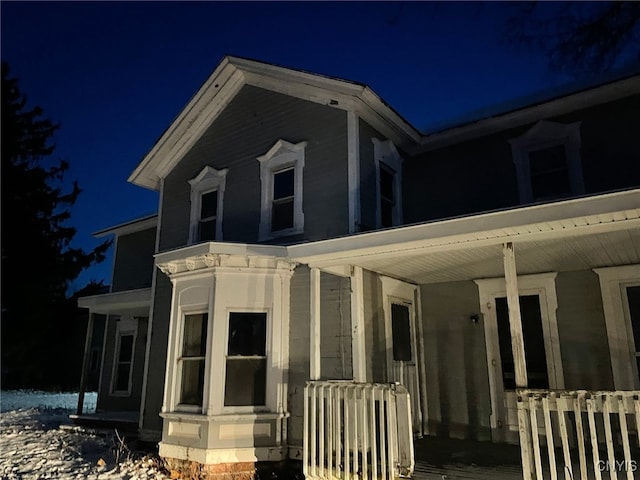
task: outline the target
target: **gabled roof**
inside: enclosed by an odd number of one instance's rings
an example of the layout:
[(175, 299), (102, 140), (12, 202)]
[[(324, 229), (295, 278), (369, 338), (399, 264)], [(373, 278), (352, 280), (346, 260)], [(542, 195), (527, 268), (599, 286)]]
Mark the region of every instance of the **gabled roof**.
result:
[(588, 108), (634, 95), (640, 94), (640, 75), (636, 69), (631, 73), (624, 74), (620, 76), (608, 76), (592, 83), (587, 84), (581, 83), (563, 86), (557, 89), (544, 92), (539, 92), (524, 99), (518, 100), (512, 105), (502, 105), (500, 111), (469, 122), (447, 127), (439, 131), (427, 134), (422, 137), (419, 147), (409, 150), (413, 154), (433, 150), (501, 131), (529, 124), (582, 109)]
[(134, 184), (155, 190), (160, 190), (160, 179), (166, 176), (195, 143), (245, 84), (251, 85), (336, 108), (355, 112), (404, 151), (413, 155), (517, 127), (630, 96), (640, 94), (640, 76), (636, 70), (617, 77), (602, 78), (599, 83), (565, 86), (560, 90), (530, 97), (525, 105), (504, 108), (501, 112), (464, 124), (449, 127), (434, 133), (422, 134), (365, 84), (284, 67), (239, 57), (226, 56), (138, 165), (128, 180)]
[(138, 218), (113, 226), (97, 231), (92, 234), (94, 237), (98, 238), (113, 234), (117, 235), (121, 235), (133, 233), (157, 227), (158, 221), (158, 214), (153, 214)]
[(415, 145), (421, 138), (421, 134), (366, 85), (237, 57), (226, 56), (215, 70), (139, 164), (129, 178), (132, 183), (155, 190), (160, 190), (160, 181), (180, 160), (195, 143), (241, 89), (244, 85), (252, 85), (343, 110), (353, 111), (401, 148)]

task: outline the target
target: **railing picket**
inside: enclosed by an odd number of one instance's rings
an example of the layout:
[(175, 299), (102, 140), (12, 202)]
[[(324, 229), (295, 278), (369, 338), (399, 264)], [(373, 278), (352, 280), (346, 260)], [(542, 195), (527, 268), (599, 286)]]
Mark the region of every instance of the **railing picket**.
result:
[(318, 460), (317, 464), (318, 470), (318, 475), (322, 478), (324, 478), (324, 448), (325, 444), (324, 425), (325, 421), (324, 408), (324, 385), (320, 385), (318, 388), (319, 393), (318, 394), (317, 404), (318, 410), (317, 409), (318, 423)]
[(547, 447), (549, 458), (549, 465), (551, 477), (552, 480), (557, 480), (557, 471), (553, 436), (552, 423), (551, 425), (550, 404), (549, 399), (546, 395), (542, 397), (542, 404), (546, 437)]
[(343, 394), (344, 390), (337, 387), (337, 391), (336, 398), (337, 396), (336, 407), (336, 426), (335, 430), (336, 434), (336, 476), (340, 479), (340, 471), (342, 467), (342, 456), (344, 441), (342, 435), (342, 422), (341, 420), (344, 413)]
[(590, 396), (586, 398), (586, 403), (590, 433), (590, 437), (592, 450), (593, 462), (595, 476), (597, 480), (602, 480), (602, 476), (599, 468), (600, 460), (598, 446), (598, 442), (595, 418), (595, 413), (596, 407), (594, 399)]
[(627, 476), (627, 480), (633, 480), (633, 474), (631, 466), (632, 462), (631, 452), (629, 438), (629, 434), (627, 425), (625, 397), (621, 395), (618, 398), (618, 411), (623, 447), (624, 457)]
[(566, 398), (560, 396), (557, 400), (557, 406), (558, 420), (563, 451), (564, 467), (565, 480), (574, 480), (573, 467), (571, 457), (569, 441), (567, 428), (566, 417), (567, 403)]
[(337, 381), (308, 381), (304, 389), (303, 472), (307, 480), (395, 480), (400, 474), (410, 476), (414, 468), (411, 416), (411, 398), (404, 386), (392, 384), (366, 384), (335, 380)]
[(310, 408), (311, 428), (310, 454), (311, 466), (311, 474), (313, 477), (317, 477), (317, 415), (317, 385), (313, 385), (312, 389), (311, 404)]
[(539, 480), (544, 480), (542, 467), (540, 446), (538, 429), (537, 414), (537, 398), (533, 396), (529, 399), (530, 411), (529, 410), (530, 417), (531, 433), (533, 442), (534, 460), (535, 464), (536, 478)]
[(379, 405), (380, 431), (379, 437), (380, 441), (381, 476), (382, 480), (387, 478), (387, 474), (386, 451), (387, 451), (385, 438), (386, 440), (386, 431), (388, 427), (388, 422), (385, 421), (386, 417), (385, 411), (384, 392), (382, 389), (380, 393)]
[(347, 387), (344, 392), (345, 398), (344, 410), (345, 414), (344, 419), (344, 454), (343, 452), (344, 460), (344, 476), (345, 480), (349, 480), (351, 473), (350, 467), (351, 449), (351, 410), (350, 406), (351, 402), (349, 396), (349, 390)]
[(611, 413), (612, 411), (611, 396), (607, 396), (604, 398), (600, 397), (602, 404), (602, 411), (605, 433), (607, 451), (608, 459), (610, 467), (614, 467), (609, 469), (610, 480), (617, 480), (617, 474), (615, 466), (616, 462), (611, 425)]
[(635, 414), (636, 424), (636, 432), (638, 441), (638, 445), (640, 448), (640, 395), (636, 394), (633, 397), (633, 401)]
[(333, 467), (334, 445), (333, 447), (334, 434), (331, 430), (333, 429), (335, 411), (334, 407), (334, 403), (333, 386), (329, 384), (327, 392), (327, 412), (328, 416), (327, 420), (327, 424), (330, 430), (329, 434), (327, 436), (327, 469), (329, 477), (333, 477), (334, 473)]
[(576, 430), (578, 439), (578, 445), (579, 457), (581, 476), (581, 480), (588, 480), (587, 469), (586, 448), (585, 443), (584, 428), (583, 424), (581, 403), (584, 399), (584, 394), (578, 392), (578, 394), (574, 401), (574, 410), (576, 426)]
[(361, 478), (368, 479), (368, 439), (369, 441), (368, 432), (368, 427), (367, 416), (368, 408), (367, 393), (371, 390), (363, 386), (361, 390), (361, 425), (362, 439)]
[(305, 477), (309, 477), (311, 472), (308, 470), (309, 464), (309, 438), (310, 440), (309, 433), (309, 400), (310, 392), (313, 387), (307, 384), (304, 389), (304, 397), (303, 401), (304, 407), (303, 439), (303, 473)]
[(376, 397), (376, 392), (379, 387), (375, 386), (371, 389), (370, 402), (371, 426), (372, 439), (371, 446), (371, 466), (372, 478), (374, 479), (378, 478), (377, 440), (376, 423), (375, 419), (376, 413)]

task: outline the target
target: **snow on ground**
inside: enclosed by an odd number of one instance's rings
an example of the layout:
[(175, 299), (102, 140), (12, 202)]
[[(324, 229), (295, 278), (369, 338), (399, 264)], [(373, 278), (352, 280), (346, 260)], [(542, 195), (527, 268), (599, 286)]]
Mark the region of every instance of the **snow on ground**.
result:
[(155, 455), (130, 449), (125, 438), (121, 440), (115, 430), (100, 430), (72, 426), (68, 416), (74, 410), (67, 408), (43, 406), (7, 410), (8, 406), (4, 401), (7, 397), (7, 392), (2, 392), (3, 406), (0, 415), (0, 479), (5, 480), (67, 479), (126, 480), (164, 480), (170, 478), (164, 473), (161, 460)]

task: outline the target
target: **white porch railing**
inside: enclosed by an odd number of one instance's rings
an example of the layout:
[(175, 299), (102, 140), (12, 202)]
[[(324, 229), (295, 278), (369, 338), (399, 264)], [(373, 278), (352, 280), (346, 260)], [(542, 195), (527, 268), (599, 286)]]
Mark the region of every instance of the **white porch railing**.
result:
[(607, 480), (632, 480), (640, 477), (640, 391), (566, 391), (526, 390), (518, 390), (518, 414), (524, 479)]
[(389, 480), (411, 476), (414, 466), (410, 400), (407, 390), (399, 384), (379, 384), (355, 383), (348, 381), (311, 381), (305, 386), (304, 409), (304, 437), (303, 464), (304, 474), (307, 479), (378, 479)]

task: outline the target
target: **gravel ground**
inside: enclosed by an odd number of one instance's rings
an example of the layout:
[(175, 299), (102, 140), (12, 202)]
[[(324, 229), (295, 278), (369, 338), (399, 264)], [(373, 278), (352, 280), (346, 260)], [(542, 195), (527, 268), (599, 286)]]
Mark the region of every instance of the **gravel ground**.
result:
[(8, 411), (0, 413), (0, 480), (61, 479), (87, 479), (110, 480), (115, 479), (138, 480), (164, 480), (170, 478), (162, 466), (162, 461), (153, 454), (132, 450), (126, 444), (126, 438), (121, 441), (115, 431), (100, 430), (71, 426), (68, 417), (70, 409), (38, 407)]

